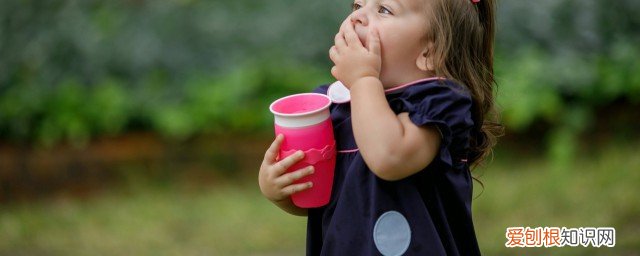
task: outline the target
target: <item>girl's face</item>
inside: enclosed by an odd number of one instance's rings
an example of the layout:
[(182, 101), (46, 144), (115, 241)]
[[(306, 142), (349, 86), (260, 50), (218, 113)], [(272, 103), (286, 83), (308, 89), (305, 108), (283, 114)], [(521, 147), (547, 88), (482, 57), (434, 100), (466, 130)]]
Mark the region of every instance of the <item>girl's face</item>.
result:
[(354, 0), (352, 14), (347, 17), (354, 24), (355, 30), (364, 46), (367, 47), (367, 36), (370, 29), (376, 28), (380, 36), (382, 65), (380, 79), (383, 85), (388, 88), (423, 78), (429, 75), (426, 68), (422, 68), (416, 63), (426, 60), (423, 56), (427, 45), (426, 38), (427, 31), (426, 4), (419, 0)]

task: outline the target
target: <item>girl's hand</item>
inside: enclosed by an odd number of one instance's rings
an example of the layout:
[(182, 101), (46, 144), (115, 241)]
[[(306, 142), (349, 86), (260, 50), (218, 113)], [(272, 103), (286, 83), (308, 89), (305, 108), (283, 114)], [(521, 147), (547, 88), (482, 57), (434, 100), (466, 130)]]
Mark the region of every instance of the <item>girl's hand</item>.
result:
[(313, 183), (309, 182), (298, 184), (292, 184), (296, 181), (313, 173), (313, 166), (306, 167), (289, 173), (285, 173), (286, 170), (304, 158), (304, 153), (299, 151), (279, 161), (277, 160), (279, 149), (284, 138), (284, 135), (278, 135), (265, 154), (259, 173), (259, 185), (262, 193), (265, 197), (273, 202), (279, 202), (289, 198), (292, 194), (311, 188)]
[(354, 29), (354, 25), (348, 17), (342, 24), (339, 32), (335, 38), (335, 45), (330, 49), (329, 54), (331, 59), (335, 65), (331, 70), (331, 74), (349, 88), (359, 79), (366, 77), (372, 77), (379, 79), (381, 67), (381, 52), (379, 34), (374, 28), (370, 28), (367, 37), (368, 48), (363, 45)]

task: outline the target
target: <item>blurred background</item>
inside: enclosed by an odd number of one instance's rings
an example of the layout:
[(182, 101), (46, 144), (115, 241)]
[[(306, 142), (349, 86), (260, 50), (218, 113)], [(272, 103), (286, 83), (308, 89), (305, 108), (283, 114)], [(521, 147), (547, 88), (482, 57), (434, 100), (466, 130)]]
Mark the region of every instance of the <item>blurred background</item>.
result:
[[(135, 0), (2, 0), (0, 7), (0, 255), (304, 255), (306, 219), (285, 214), (260, 195), (256, 177), (263, 153), (273, 138), (272, 117), (267, 109), (270, 102), (284, 95), (307, 91), (332, 81), (328, 51), (341, 20), (349, 13), (351, 2), (342, 0), (310, 1), (276, 0), (265, 1), (179, 0), (155, 1)], [(506, 131), (489, 162), (472, 172), (483, 184), (476, 183), (473, 209), (476, 232), (484, 255), (640, 255), (640, 15), (640, 0), (540, 0), (536, 1), (499, 1), (496, 57), (497, 97)], [(616, 227), (615, 248), (508, 249), (504, 247), (506, 227)]]

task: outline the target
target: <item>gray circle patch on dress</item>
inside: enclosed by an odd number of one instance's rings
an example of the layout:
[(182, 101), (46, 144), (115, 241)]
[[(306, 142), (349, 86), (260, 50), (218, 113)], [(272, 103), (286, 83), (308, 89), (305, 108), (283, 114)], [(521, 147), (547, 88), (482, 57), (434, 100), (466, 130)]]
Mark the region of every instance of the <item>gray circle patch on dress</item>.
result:
[(407, 219), (400, 213), (396, 211), (388, 211), (381, 215), (376, 222), (373, 231), (373, 236), (376, 247), (381, 254), (385, 256), (399, 256), (406, 252), (409, 246), (411, 238), (411, 231)]

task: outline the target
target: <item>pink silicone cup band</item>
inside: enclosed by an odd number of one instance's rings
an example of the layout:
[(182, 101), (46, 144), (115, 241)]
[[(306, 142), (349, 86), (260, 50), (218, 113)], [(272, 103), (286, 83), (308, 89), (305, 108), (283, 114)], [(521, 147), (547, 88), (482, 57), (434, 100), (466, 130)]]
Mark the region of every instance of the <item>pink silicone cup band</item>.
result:
[[(329, 160), (335, 157), (335, 142), (326, 146), (322, 149), (318, 149), (314, 148), (304, 151), (305, 156), (303, 162), (307, 163), (311, 165), (315, 164), (321, 161)], [(285, 155), (290, 155), (296, 152), (298, 150), (289, 150), (282, 153)]]

